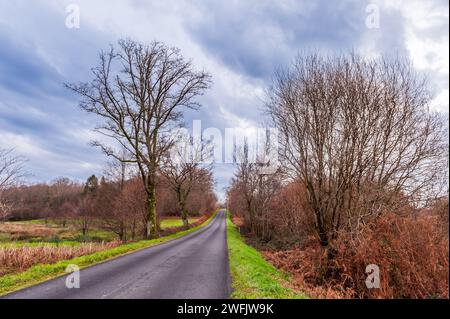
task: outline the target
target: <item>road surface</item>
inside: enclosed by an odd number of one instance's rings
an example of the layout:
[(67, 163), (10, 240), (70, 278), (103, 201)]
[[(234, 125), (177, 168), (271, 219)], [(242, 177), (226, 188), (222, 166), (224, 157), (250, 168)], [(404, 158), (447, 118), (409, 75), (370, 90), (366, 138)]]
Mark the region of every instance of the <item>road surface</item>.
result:
[(172, 241), (148, 248), (93, 266), (80, 270), (80, 288), (68, 289), (65, 284), (67, 275), (6, 295), (5, 298), (52, 299), (118, 299), (122, 298), (151, 299), (164, 298), (171, 299), (228, 298), (230, 293), (230, 282), (228, 256), (226, 238), (226, 216), (225, 211), (220, 211), (209, 225), (195, 232)]

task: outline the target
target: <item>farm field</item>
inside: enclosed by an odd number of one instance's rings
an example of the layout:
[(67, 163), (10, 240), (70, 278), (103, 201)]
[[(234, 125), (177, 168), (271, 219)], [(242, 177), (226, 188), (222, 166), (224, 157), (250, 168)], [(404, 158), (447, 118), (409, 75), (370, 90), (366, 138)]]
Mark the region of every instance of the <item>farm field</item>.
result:
[[(0, 247), (11, 246), (17, 246), (66, 245), (73, 246), (81, 243), (90, 242), (109, 242), (118, 240), (118, 236), (114, 232), (103, 229), (99, 224), (94, 222), (87, 234), (83, 237), (82, 231), (78, 229), (76, 221), (69, 221), (63, 226), (61, 221), (40, 219), (36, 220), (13, 222), (6, 222), (0, 223)], [(182, 220), (176, 217), (168, 217), (161, 220), (161, 226), (162, 230), (182, 226)], [(200, 217), (193, 217), (188, 219), (190, 224), (197, 222)]]

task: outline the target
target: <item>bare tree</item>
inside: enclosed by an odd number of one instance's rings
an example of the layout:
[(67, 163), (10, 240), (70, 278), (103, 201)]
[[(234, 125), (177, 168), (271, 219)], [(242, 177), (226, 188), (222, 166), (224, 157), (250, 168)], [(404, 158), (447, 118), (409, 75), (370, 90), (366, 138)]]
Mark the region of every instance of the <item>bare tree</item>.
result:
[[(128, 157), (124, 149), (120, 155), (120, 160), (114, 158), (108, 162), (103, 172), (107, 178), (100, 186), (99, 193), (99, 199), (97, 202), (97, 209), (102, 216), (102, 223), (104, 228), (116, 233), (121, 241), (127, 240), (129, 224), (133, 225), (132, 240), (135, 237), (136, 221), (135, 215), (129, 201), (130, 193), (129, 188), (130, 180), (135, 184), (140, 181), (133, 178), (137, 175), (132, 166), (125, 161)], [(135, 205), (145, 206), (145, 196), (132, 198), (139, 201)], [(145, 214), (139, 214), (139, 220), (140, 222)], [(144, 190), (141, 184), (138, 185)]]
[(147, 196), (147, 216), (146, 237), (158, 237), (156, 205), (156, 173), (159, 166), (161, 157), (172, 145), (169, 131), (180, 123), (183, 108), (198, 109), (200, 105), (194, 100), (210, 86), (210, 74), (194, 71), (191, 62), (184, 60), (178, 49), (166, 47), (163, 43), (154, 42), (149, 45), (145, 45), (129, 40), (120, 40), (117, 53), (112, 47), (108, 53), (102, 52), (100, 56), (100, 65), (93, 70), (94, 79), (89, 83), (70, 84), (66, 86), (83, 97), (80, 105), (83, 110), (98, 115), (104, 122), (95, 130), (110, 138), (131, 156), (123, 160), (115, 148), (98, 141), (93, 143), (102, 149), (106, 154), (124, 162), (133, 163), (137, 165)]
[(146, 192), (141, 182), (136, 179), (131, 179), (126, 182), (122, 191), (115, 201), (114, 209), (112, 212), (114, 219), (118, 222), (112, 230), (118, 234), (121, 239), (126, 239), (128, 236), (132, 241), (136, 238), (138, 229), (145, 228), (146, 220), (146, 207), (145, 202)]
[(11, 208), (11, 204), (4, 198), (4, 194), (5, 190), (17, 185), (19, 181), (24, 175), (24, 170), (23, 165), (25, 161), (24, 157), (17, 156), (12, 149), (0, 149), (0, 219), (6, 217), (9, 213)]
[(256, 197), (259, 183), (258, 168), (257, 164), (250, 161), (249, 156), (248, 144), (245, 142), (243, 149), (238, 151), (237, 157), (239, 158), (237, 166), (237, 170), (231, 184), (241, 195), (245, 202), (245, 210), (246, 222), (250, 229), (253, 230), (255, 226), (256, 204)]
[(95, 175), (91, 175), (87, 180), (84, 187), (82, 195), (79, 200), (79, 204), (77, 206), (77, 222), (79, 227), (82, 232), (83, 237), (87, 236), (90, 229), (91, 223), (94, 217), (98, 216), (98, 213), (96, 205), (98, 201), (99, 185), (98, 179)]
[(276, 168), (268, 172), (267, 167), (268, 163), (274, 159), (266, 158), (269, 153), (267, 149), (264, 154), (258, 154), (253, 162), (250, 158), (250, 152), (248, 144), (246, 140), (242, 149), (237, 150), (237, 169), (229, 191), (229, 201), (233, 195), (237, 198), (241, 197), (244, 203), (244, 207), (241, 212), (250, 230), (262, 238), (266, 240), (270, 239), (269, 222), (267, 215), (268, 206), (276, 193), (280, 189), (282, 181), (282, 176), (280, 168)]
[(268, 111), (281, 134), (281, 156), (292, 177), (306, 187), (310, 212), (315, 217), (315, 225), (322, 245), (326, 246), (342, 229), (357, 235), (367, 221), (378, 216), (388, 209), (395, 210), (396, 205), (412, 204), (419, 205), (436, 191), (434, 187), (439, 175), (445, 171), (445, 157), (448, 147), (443, 138), (444, 123), (439, 117), (428, 110), (430, 98), (425, 81), (415, 74), (409, 63), (399, 59), (386, 59), (366, 60), (356, 55), (327, 58), (314, 54), (298, 57), (290, 69), (277, 74), (269, 96)]
[(50, 202), (49, 204), (52, 216), (61, 221), (62, 226), (66, 227), (67, 220), (73, 216), (74, 204), (80, 196), (82, 192), (82, 187), (68, 178), (61, 177), (54, 180), (50, 186), (49, 184)]
[(165, 157), (161, 169), (161, 173), (166, 179), (169, 186), (176, 194), (181, 217), (184, 226), (188, 227), (188, 214), (186, 206), (190, 194), (194, 186), (200, 184), (205, 181), (207, 182), (212, 180), (212, 165), (208, 161), (211, 150), (211, 145), (207, 142), (203, 142), (179, 141), (173, 148), (171, 153)]

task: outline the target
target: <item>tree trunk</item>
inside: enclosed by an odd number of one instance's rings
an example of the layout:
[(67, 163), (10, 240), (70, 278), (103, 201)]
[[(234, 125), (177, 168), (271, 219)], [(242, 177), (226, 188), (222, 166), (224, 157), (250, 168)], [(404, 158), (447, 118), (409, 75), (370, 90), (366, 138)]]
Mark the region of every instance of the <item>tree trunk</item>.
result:
[(181, 206), (181, 215), (183, 223), (184, 228), (189, 226), (188, 215), (186, 208), (186, 204), (184, 203), (182, 203)]
[(84, 238), (87, 235), (88, 231), (88, 223), (86, 219), (84, 219), (82, 223), (82, 234)]
[(178, 198), (178, 203), (180, 210), (181, 217), (183, 224), (184, 227), (188, 227), (188, 216), (186, 208), (186, 203), (180, 187), (176, 190)]
[(125, 241), (126, 239), (126, 231), (125, 227), (124, 222), (121, 221), (120, 223), (119, 230), (119, 235), (118, 233), (120, 241)]
[(135, 238), (135, 231), (136, 227), (136, 223), (133, 219), (133, 222), (131, 228), (131, 240), (134, 240)]
[(145, 237), (148, 239), (155, 238), (159, 237), (157, 224), (156, 203), (156, 190), (154, 185), (150, 185), (148, 193), (147, 191), (147, 219), (146, 232)]
[(319, 237), (320, 243), (322, 247), (327, 247), (329, 243), (328, 235), (327, 235), (326, 231), (322, 230), (319, 230)]

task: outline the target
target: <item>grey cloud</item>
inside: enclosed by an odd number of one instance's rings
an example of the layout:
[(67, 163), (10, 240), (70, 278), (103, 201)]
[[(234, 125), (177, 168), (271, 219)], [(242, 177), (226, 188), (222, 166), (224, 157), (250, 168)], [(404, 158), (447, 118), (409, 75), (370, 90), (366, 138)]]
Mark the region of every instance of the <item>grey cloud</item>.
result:
[(271, 76), (275, 67), (286, 65), (300, 50), (320, 50), (327, 52), (334, 50), (348, 50), (359, 44), (360, 39), (364, 32), (366, 15), (365, 8), (367, 2), (363, 1), (289, 1), (285, 2), (251, 1), (236, 1), (217, 3), (198, 1), (203, 19), (196, 21), (186, 21), (186, 27), (191, 33), (193, 38), (197, 41), (213, 56), (219, 59), (237, 72), (260, 78), (267, 79)]

